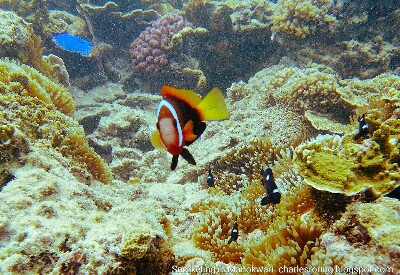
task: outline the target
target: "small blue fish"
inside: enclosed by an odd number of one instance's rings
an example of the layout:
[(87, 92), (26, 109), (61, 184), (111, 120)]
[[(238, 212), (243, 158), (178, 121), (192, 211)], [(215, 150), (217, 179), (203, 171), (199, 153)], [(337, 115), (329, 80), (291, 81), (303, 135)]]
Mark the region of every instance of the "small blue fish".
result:
[(80, 54), (83, 56), (91, 56), (92, 52), (93, 52), (94, 48), (93, 44), (89, 41), (73, 35), (68, 33), (59, 33), (61, 34), (56, 34), (53, 36), (53, 40), (58, 46), (64, 50)]

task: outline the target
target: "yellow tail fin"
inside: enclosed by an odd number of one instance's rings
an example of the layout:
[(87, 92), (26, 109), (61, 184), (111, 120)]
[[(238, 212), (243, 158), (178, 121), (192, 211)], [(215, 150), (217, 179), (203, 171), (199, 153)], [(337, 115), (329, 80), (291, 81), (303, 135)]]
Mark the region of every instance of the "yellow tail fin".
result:
[(159, 150), (160, 151), (164, 151), (165, 149), (165, 148), (162, 143), (159, 131), (155, 131), (152, 135), (150, 140), (153, 147)]
[(227, 119), (230, 114), (226, 106), (223, 94), (219, 88), (215, 87), (207, 94), (197, 106), (196, 109), (199, 111), (201, 120), (220, 120)]

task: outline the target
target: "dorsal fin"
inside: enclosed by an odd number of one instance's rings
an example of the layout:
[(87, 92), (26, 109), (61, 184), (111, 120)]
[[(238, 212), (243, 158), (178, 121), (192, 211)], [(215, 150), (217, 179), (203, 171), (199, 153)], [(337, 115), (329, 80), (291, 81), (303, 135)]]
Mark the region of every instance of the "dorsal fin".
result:
[(161, 94), (163, 98), (168, 97), (173, 97), (183, 101), (189, 105), (190, 107), (194, 108), (200, 103), (202, 99), (201, 96), (194, 92), (190, 90), (184, 89), (178, 89), (167, 85), (163, 85), (161, 89)]

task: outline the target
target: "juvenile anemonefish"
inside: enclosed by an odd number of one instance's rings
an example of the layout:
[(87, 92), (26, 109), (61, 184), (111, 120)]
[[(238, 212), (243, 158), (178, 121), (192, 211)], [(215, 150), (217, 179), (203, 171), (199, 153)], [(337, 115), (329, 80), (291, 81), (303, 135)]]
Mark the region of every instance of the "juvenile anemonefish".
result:
[(260, 204), (261, 205), (266, 205), (272, 203), (272, 204), (276, 204), (280, 203), (281, 195), (277, 186), (274, 179), (272, 169), (270, 168), (266, 168), (266, 169), (261, 171), (262, 178), (261, 183), (264, 187), (266, 191), (266, 195), (261, 199)]
[(228, 239), (228, 244), (229, 244), (233, 241), (237, 242), (237, 240), (239, 235), (237, 219), (236, 219), (234, 223), (231, 231), (231, 235), (229, 241)]
[(213, 175), (211, 171), (211, 169), (209, 166), (208, 172), (207, 183), (208, 187), (212, 187), (216, 186), (214, 184), (214, 179)]
[(358, 117), (358, 120), (359, 132), (354, 136), (354, 140), (358, 140), (360, 137), (365, 136), (369, 133), (370, 125), (366, 123), (365, 118), (365, 114), (364, 114), (360, 117)]
[(184, 147), (193, 143), (203, 133), (206, 128), (206, 123), (203, 121), (212, 120), (221, 120), (229, 118), (229, 112), (226, 106), (223, 95), (220, 89), (214, 88), (203, 98), (195, 92), (184, 89), (179, 89), (164, 85), (161, 89), (161, 94), (163, 98), (160, 103), (157, 112), (158, 121), (156, 125), (157, 129), (151, 137), (151, 142), (154, 147), (158, 149), (165, 149), (173, 155), (171, 166), (171, 170), (175, 169), (177, 165), (179, 154), (189, 163), (195, 165), (196, 163), (190, 152)]

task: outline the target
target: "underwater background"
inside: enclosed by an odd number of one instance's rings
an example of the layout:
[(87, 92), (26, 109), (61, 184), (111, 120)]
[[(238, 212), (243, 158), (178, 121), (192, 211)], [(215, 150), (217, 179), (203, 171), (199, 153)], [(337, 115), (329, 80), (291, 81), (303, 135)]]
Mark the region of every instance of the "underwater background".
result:
[[(400, 268), (400, 76), (400, 3), (396, 0), (243, 0), (174, 0), (92, 0), (0, 0), (0, 274), (400, 274)], [(203, 96), (216, 85), (223, 91), (230, 116), (227, 120), (209, 122), (201, 138), (188, 147), (198, 164), (192, 165), (181, 159), (175, 171), (170, 171), (171, 155), (153, 148), (149, 138), (156, 129), (157, 107), (161, 99), (160, 88), (164, 85), (193, 90)], [(281, 197), (279, 204), (260, 205), (260, 200), (266, 195), (260, 171), (270, 166)], [(237, 240), (228, 243), (236, 220), (239, 234)], [(210, 170), (214, 179), (214, 187), (206, 183)]]

